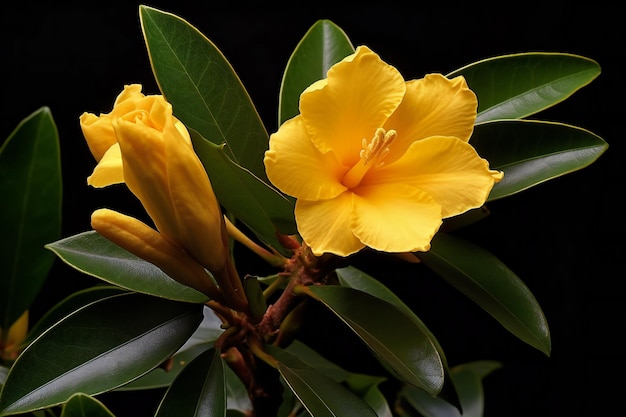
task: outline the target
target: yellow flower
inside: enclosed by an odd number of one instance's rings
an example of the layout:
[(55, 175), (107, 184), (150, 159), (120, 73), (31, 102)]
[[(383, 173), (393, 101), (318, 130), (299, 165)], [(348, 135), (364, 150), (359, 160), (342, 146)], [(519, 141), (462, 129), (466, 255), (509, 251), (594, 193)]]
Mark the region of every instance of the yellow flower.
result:
[[(112, 111), (99, 117), (88, 113), (83, 114), (80, 119), (84, 135), (94, 156), (99, 162), (88, 182), (95, 186), (104, 186), (124, 181), (128, 187), (139, 199), (157, 228), (159, 237), (181, 248), (203, 267), (211, 272), (227, 297), (235, 298), (240, 308), (244, 303), (243, 290), (229, 258), (228, 240), (223, 216), (206, 171), (193, 149), (188, 131), (182, 123), (172, 115), (172, 106), (160, 95), (143, 96), (140, 85), (130, 85), (118, 96)], [(141, 253), (141, 245), (136, 245), (137, 236), (133, 237), (129, 230), (141, 231), (140, 236), (148, 236), (147, 232), (135, 225), (132, 218), (113, 217), (109, 214), (94, 223), (94, 229), (133, 253), (151, 261), (148, 248), (144, 257)], [(173, 265), (154, 263), (165, 271), (171, 270)], [(150, 235), (150, 240), (154, 242), (155, 236)], [(110, 233), (120, 234), (117, 238)]]
[(478, 100), (461, 76), (450, 80), (439, 74), (431, 74), (422, 79), (405, 81), (397, 69), (385, 63), (367, 47), (359, 46), (354, 53), (332, 67), (326, 79), (318, 81), (306, 89), (300, 97), (300, 114), (284, 123), (272, 136), (264, 160), (269, 180), (283, 192), (296, 198), (295, 214), (299, 232), (314, 254), (332, 253), (345, 257), (366, 247), (385, 252), (427, 251), (444, 218), (451, 217), (480, 206), (485, 202), (494, 184), (502, 178), (502, 173), (489, 169), (488, 162), (480, 157), (468, 142), (473, 130)]

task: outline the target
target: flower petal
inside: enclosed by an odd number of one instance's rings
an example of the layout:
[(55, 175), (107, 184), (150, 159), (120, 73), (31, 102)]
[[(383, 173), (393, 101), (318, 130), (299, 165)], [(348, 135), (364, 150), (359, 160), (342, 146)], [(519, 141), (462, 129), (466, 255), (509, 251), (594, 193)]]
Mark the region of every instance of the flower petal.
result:
[(115, 143), (106, 151), (94, 169), (93, 173), (87, 178), (87, 183), (93, 187), (100, 188), (114, 184), (123, 183), (124, 181), (122, 158), (120, 148), (118, 143)]
[(172, 239), (176, 239), (179, 235), (176, 222), (172, 221), (174, 217), (174, 212), (168, 192), (166, 156), (163, 150), (163, 141), (161, 132), (153, 129), (148, 129), (142, 125), (119, 118), (112, 121), (121, 150), (123, 161), (123, 169), (125, 182), (133, 194), (140, 200), (159, 231)]
[(384, 185), (360, 187), (355, 191), (354, 204), (354, 214), (351, 225), (354, 233), (363, 244), (376, 250), (387, 252), (402, 252), (425, 251), (430, 250), (430, 241), (441, 225), (442, 221), (440, 205), (426, 193), (415, 187), (403, 184), (384, 184)]
[(494, 184), (502, 178), (502, 173), (494, 170), (490, 170), (488, 161), (480, 157), (472, 146), (462, 140), (452, 137), (440, 137), (435, 136), (413, 143), (402, 157), (393, 163), (383, 166), (369, 173), (362, 183), (371, 184), (393, 183), (398, 184), (409, 184), (422, 190), (431, 195), (442, 207), (442, 216), (445, 218), (460, 214), (470, 209), (482, 206), (486, 200)]
[(406, 82), (406, 93), (401, 104), (384, 126), (385, 130), (394, 129), (397, 133), (397, 137), (390, 149), (390, 153), (385, 157), (388, 163), (400, 157), (413, 142), (431, 136), (454, 136), (467, 142), (472, 134), (478, 105), (476, 96), (468, 87), (464, 78), (460, 76), (451, 80), (439, 74), (429, 74), (422, 79)]
[(355, 237), (350, 228), (350, 220), (352, 216), (353, 192), (346, 192), (333, 199), (317, 201), (296, 200), (295, 213), (299, 233), (305, 242), (317, 256), (321, 255), (326, 252), (342, 256), (347, 256), (365, 247), (363, 243)]
[(174, 125), (181, 135), (187, 144), (192, 145), (192, 143), (190, 135), (188, 130), (184, 124), (179, 120), (172, 116), (172, 120), (174, 123)]
[(131, 84), (129, 85), (125, 85), (122, 92), (117, 96), (114, 105), (112, 113), (119, 115), (126, 113), (126, 109), (121, 110), (121, 106), (127, 105), (123, 103), (128, 103), (129, 107), (127, 107), (133, 109), (136, 107), (136, 103), (140, 101), (146, 96), (141, 92), (142, 88), (142, 84)]
[(273, 184), (283, 192), (294, 197), (315, 201), (321, 199), (327, 199), (335, 197), (347, 189), (340, 181), (346, 171), (339, 164), (332, 152), (322, 154), (312, 143), (300, 116), (296, 117), (285, 122), (276, 133), (270, 136), (269, 149), (265, 154), (264, 161), (268, 177)]
[(396, 68), (383, 62), (378, 55), (365, 46), (359, 46), (356, 52), (330, 68), (326, 81), (316, 83), (302, 93), (300, 100), (301, 115), (315, 145), (323, 154), (333, 149), (341, 163), (349, 167), (358, 161), (362, 139), (371, 139), (376, 131), (396, 109), (402, 100), (405, 92), (404, 80)]
[(96, 160), (96, 161), (100, 161), (108, 149), (117, 142), (114, 131), (112, 126), (110, 117), (106, 116), (99, 117), (94, 114), (85, 112), (79, 117), (80, 126), (90, 151)]
[(211, 271), (222, 270), (228, 257), (225, 225), (218, 201), (213, 191), (208, 175), (193, 149), (177, 131), (173, 125), (167, 125), (164, 134), (168, 137), (164, 142), (164, 149), (166, 156), (168, 188), (178, 230), (178, 242), (204, 266)]
[(145, 98), (141, 92), (142, 86), (138, 84), (125, 85), (123, 90), (116, 98), (113, 109), (110, 113), (97, 115), (85, 112), (79, 118), (81, 128), (90, 150), (96, 161), (100, 161), (103, 156), (110, 147), (117, 142), (112, 124), (112, 118), (120, 117), (128, 112), (136, 110)]

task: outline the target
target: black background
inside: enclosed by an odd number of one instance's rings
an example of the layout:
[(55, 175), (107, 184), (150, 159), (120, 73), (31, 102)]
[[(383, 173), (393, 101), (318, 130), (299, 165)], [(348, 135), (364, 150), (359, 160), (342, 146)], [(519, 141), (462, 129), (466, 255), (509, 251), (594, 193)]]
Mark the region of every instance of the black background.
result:
[[(503, 54), (531, 51), (568, 52), (598, 60), (603, 74), (566, 101), (538, 115), (540, 119), (566, 122), (591, 130), (611, 144), (609, 150), (592, 166), (491, 204), (491, 217), (461, 233), (494, 253), (527, 284), (543, 308), (552, 332), (553, 350), (549, 358), (510, 335), (489, 316), (437, 278), (419, 269), (401, 267), (385, 270), (377, 260), (362, 259), (363, 267), (376, 273), (410, 305), (438, 337), (452, 365), (480, 359), (499, 360), (504, 366), (485, 379), (486, 416), (612, 416), (624, 409), (624, 274), (621, 262), (624, 256), (623, 115), (625, 91), (621, 68), (624, 57), (624, 6), (616, 2), (609, 8), (563, 2), (499, 6), (453, 5), (446, 2), (432, 2), (407, 9), (386, 1), (373, 6), (282, 6), (233, 4), (217, 7), (210, 2), (158, 1), (145, 3), (185, 18), (218, 45), (238, 73), (256, 105), (270, 133), (276, 129), (278, 94), (282, 72), (295, 45), (317, 19), (329, 19), (345, 30), (354, 45), (367, 44), (387, 62), (397, 67), (408, 80), (432, 72), (447, 72), (480, 59)], [(124, 189), (94, 190), (85, 185), (94, 163), (80, 132), (78, 118), (82, 112), (108, 112), (124, 84), (142, 83), (146, 94), (158, 93), (145, 50), (138, 17), (138, 2), (110, 3), (66, 2), (61, 5), (20, 3), (2, 11), (1, 64), (3, 110), (0, 119), (0, 138), (6, 138), (21, 120), (42, 106), (50, 106), (60, 134), (64, 182), (63, 237), (88, 230), (90, 213), (103, 205), (138, 214), (141, 208)], [(343, 335), (343, 328), (320, 312), (303, 338), (318, 339), (319, 351), (357, 371), (379, 369), (359, 342)], [(36, 315), (76, 288), (95, 283), (58, 262), (34, 311)], [(114, 411), (123, 417), (123, 409), (139, 399), (128, 395), (124, 401), (109, 393)], [(240, 264), (244, 271), (256, 273), (257, 263)], [(154, 405), (149, 402), (147, 415), (152, 415)]]

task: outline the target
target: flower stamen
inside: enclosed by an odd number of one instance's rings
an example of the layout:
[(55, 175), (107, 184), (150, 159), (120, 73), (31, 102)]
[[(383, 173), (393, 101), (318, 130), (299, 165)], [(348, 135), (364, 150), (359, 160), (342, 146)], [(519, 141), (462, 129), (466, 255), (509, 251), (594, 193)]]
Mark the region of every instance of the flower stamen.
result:
[(362, 148), (359, 153), (359, 160), (345, 175), (341, 183), (348, 188), (353, 188), (357, 186), (371, 167), (381, 167), (384, 163), (383, 159), (389, 152), (389, 147), (395, 139), (397, 135), (396, 130), (390, 130), (386, 132), (383, 128), (378, 128), (375, 133), (374, 137), (368, 142), (364, 137), (362, 140)]

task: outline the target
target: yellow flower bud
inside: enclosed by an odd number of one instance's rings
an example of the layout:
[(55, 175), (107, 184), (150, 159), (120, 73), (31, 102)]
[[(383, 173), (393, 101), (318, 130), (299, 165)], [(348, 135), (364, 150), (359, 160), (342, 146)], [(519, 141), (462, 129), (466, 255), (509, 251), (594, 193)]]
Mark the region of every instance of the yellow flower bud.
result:
[[(98, 163), (88, 181), (92, 186), (101, 187), (115, 183), (124, 182), (135, 196), (139, 199), (162, 236), (152, 229), (148, 231), (135, 225), (132, 233), (122, 232), (133, 221), (114, 218), (109, 212), (104, 219), (101, 214), (94, 213), (97, 225), (115, 224), (114, 241), (134, 253), (129, 247), (136, 247), (137, 255), (154, 263), (165, 270), (161, 259), (146, 258), (153, 252), (143, 253), (136, 236), (155, 242), (170, 242), (190, 256), (198, 264), (211, 272), (230, 305), (244, 309), (246, 303), (242, 285), (229, 257), (228, 238), (222, 213), (208, 176), (192, 145), (189, 133), (183, 123), (173, 116), (172, 107), (161, 95), (142, 95), (140, 85), (127, 85), (116, 100), (112, 112), (98, 116), (88, 113), (83, 114), (80, 119), (82, 129), (91, 151)], [(177, 275), (172, 277), (178, 280), (183, 279)], [(191, 282), (198, 285), (195, 277)], [(106, 219), (102, 224), (97, 221)], [(124, 242), (125, 237), (131, 241)]]
[[(214, 194), (207, 174), (190, 144), (185, 141), (170, 119), (165, 118), (163, 126), (157, 126), (153, 115), (139, 111), (132, 120), (122, 119), (114, 119), (113, 123), (122, 155), (125, 182), (129, 188), (141, 201), (146, 210), (155, 223), (158, 230), (181, 245), (203, 265), (211, 270), (220, 269), (226, 260), (227, 253), (225, 228), (219, 204)], [(171, 106), (164, 101), (155, 104), (160, 111), (171, 113)], [(147, 127), (151, 124), (157, 128)]]
[(108, 209), (98, 209), (92, 214), (91, 225), (97, 232), (109, 240), (133, 254), (157, 266), (172, 278), (181, 283), (197, 290), (219, 301), (221, 297), (214, 283), (204, 268), (180, 247), (166, 238), (161, 234), (139, 220)]
[(80, 117), (80, 125), (90, 150), (92, 154), (98, 163), (93, 173), (88, 179), (88, 183), (95, 187), (102, 187), (113, 184), (124, 182), (121, 155), (111, 120), (141, 109), (149, 111), (155, 96), (147, 97), (141, 93), (141, 84), (126, 85), (123, 91), (119, 94), (110, 113), (97, 115), (85, 112)]

